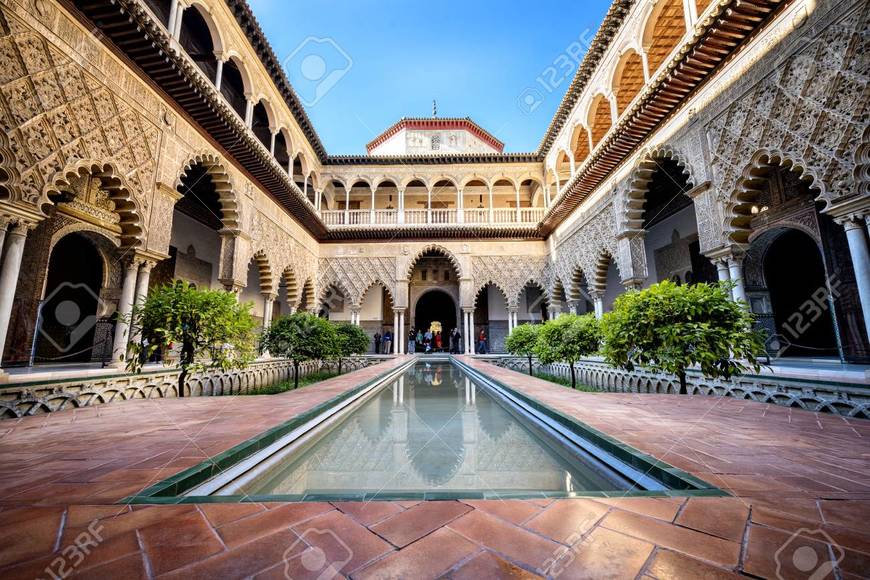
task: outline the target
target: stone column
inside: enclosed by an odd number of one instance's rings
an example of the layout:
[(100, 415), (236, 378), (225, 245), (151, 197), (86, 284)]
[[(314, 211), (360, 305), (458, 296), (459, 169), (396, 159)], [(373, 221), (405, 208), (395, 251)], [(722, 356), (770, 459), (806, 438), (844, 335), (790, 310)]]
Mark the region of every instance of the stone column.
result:
[(566, 300), (567, 313), (573, 314), (577, 314), (578, 307), (579, 303), (579, 300)]
[(350, 192), (350, 188), (345, 187), (345, 202), (344, 221), (345, 225), (349, 225), (350, 221), (349, 222)]
[(432, 223), (432, 189), (428, 187), (427, 196), (427, 223)]
[(471, 315), (468, 309), (464, 309), (463, 312), (464, 334), (464, 353), (469, 354), (472, 352), (470, 347), (471, 343), (471, 324), (470, 317)]
[(253, 116), (254, 102), (249, 96), (246, 102), (245, 124), (248, 129), (251, 129)]
[(175, 22), (174, 23), (174, 28), (172, 32), (172, 36), (175, 40), (179, 40), (180, 36), (180, 33), (183, 21), (183, 15), (184, 11), (187, 7), (183, 4), (179, 4), (177, 9)]
[(139, 259), (132, 259), (125, 265), (124, 269), (121, 293), (116, 313), (117, 317), (113, 344), (112, 367), (121, 368), (125, 363), (130, 331), (129, 319), (135, 297), (136, 286), (139, 263)]
[(405, 333), (405, 310), (403, 309), (399, 311), (399, 330), (397, 354), (405, 354), (407, 349)]
[(397, 190), (397, 223), (402, 224), (405, 222), (405, 216), (404, 212), (405, 206), (404, 193), (405, 195), (405, 189), (400, 186)]
[(222, 83), (223, 71), (225, 61), (224, 61), (222, 57), (218, 57), (217, 61), (217, 65), (215, 81), (215, 87), (218, 92), (220, 92)]
[(730, 277), (732, 281), (735, 285), (732, 294), (734, 300), (746, 302), (746, 297), (745, 286), (743, 278), (742, 263), (742, 256), (737, 255), (733, 255), (728, 258), (728, 265)]
[(3, 256), (2, 271), (0, 271), (0, 364), (2, 364), (2, 355), (4, 351), (20, 270), (28, 228), (26, 224), (18, 224), (12, 225), (7, 234), (5, 226), (3, 230), (4, 236), (9, 240)]
[(166, 26), (170, 36), (174, 36), (175, 25), (176, 19), (178, 15), (179, 5), (179, 0), (171, 0), (170, 12)]
[[(155, 263), (145, 259), (140, 265), (137, 280), (134, 300), (134, 304), (141, 307), (147, 297), (149, 287), (150, 273)], [(139, 341), (141, 336), (140, 330), (136, 330), (135, 334), (131, 335), (130, 342), (134, 343)]]
[(729, 282), (731, 278), (728, 264), (727, 260), (723, 258), (715, 260), (714, 263), (717, 269), (718, 278), (719, 282)]
[(868, 248), (867, 235), (864, 227), (860, 219), (848, 219), (842, 221), (846, 233), (858, 290), (867, 335), (870, 339), (870, 252)]
[(276, 141), (277, 129), (270, 129), (270, 144), (269, 148), (270, 150), (270, 154), (273, 158), (275, 155), (275, 151)]
[(514, 308), (508, 310), (508, 335), (513, 332), (513, 331), (516, 326), (516, 322), (517, 310)]
[(464, 223), (464, 190), (461, 188), (457, 188), (457, 210), (456, 219), (457, 223)]
[(264, 301), (264, 312), (262, 328), (264, 332), (270, 327), (272, 319), (274, 304), (274, 302), (277, 297), (277, 293), (268, 292), (263, 293)]
[(593, 297), (594, 311), (596, 318), (601, 319), (604, 313), (604, 305), (603, 296), (600, 294), (594, 294)]
[[(398, 311), (394, 310), (393, 336), (394, 340), (392, 346), (394, 352), (398, 355), (398, 350), (396, 346), (398, 342), (399, 324), (399, 315)], [(385, 354), (390, 354), (389, 352)]]
[(520, 185), (517, 185), (515, 192), (516, 214), (516, 222), (519, 223), (521, 222), (520, 197)]
[(488, 221), (490, 224), (494, 223), (494, 219), (493, 196), (493, 185), (488, 185), (488, 214), (489, 216)]

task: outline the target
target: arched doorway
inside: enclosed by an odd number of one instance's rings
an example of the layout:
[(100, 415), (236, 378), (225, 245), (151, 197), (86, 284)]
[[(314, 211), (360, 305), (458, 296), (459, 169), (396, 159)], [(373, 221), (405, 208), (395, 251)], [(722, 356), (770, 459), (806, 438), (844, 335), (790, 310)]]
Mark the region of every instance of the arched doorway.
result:
[(40, 321), (36, 339), (35, 362), (89, 362), (100, 356), (104, 349), (98, 348), (104, 341), (107, 345), (104, 352), (111, 353), (111, 335), (104, 336), (100, 344), (94, 344), (100, 312), (100, 295), (104, 277), (102, 257), (90, 239), (79, 233), (71, 233), (59, 240), (53, 249), (50, 257), (43, 303), (40, 310)]
[(825, 267), (818, 245), (809, 235), (796, 229), (782, 228), (763, 234), (755, 243), (766, 246), (762, 260), (762, 270), (767, 293), (770, 301), (772, 321), (777, 339), (774, 348), (779, 356), (824, 357), (838, 356), (839, 352), (831, 311), (828, 301)]
[(423, 294), (417, 301), (414, 314), (415, 328), (423, 332), (430, 330), (434, 333), (440, 330), (445, 349), (448, 343), (447, 339), (452, 329), (457, 328), (457, 306), (453, 298), (446, 292), (438, 290), (430, 290)]

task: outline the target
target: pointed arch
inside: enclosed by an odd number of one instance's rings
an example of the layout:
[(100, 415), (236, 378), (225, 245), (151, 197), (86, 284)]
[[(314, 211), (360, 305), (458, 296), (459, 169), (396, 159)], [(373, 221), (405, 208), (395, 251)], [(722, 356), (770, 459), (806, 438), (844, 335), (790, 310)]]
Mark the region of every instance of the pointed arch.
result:
[(755, 153), (744, 169), (726, 205), (726, 217), (725, 230), (732, 241), (743, 244), (748, 243), (751, 233), (751, 222), (754, 214), (753, 207), (761, 194), (761, 189), (771, 168), (776, 165), (797, 174), (801, 181), (808, 182), (809, 188), (817, 193), (815, 200), (823, 199), (825, 191), (824, 182), (820, 179), (800, 160), (777, 150), (762, 149)]
[(264, 250), (259, 250), (252, 256), (252, 260), (257, 269), (260, 286), (260, 292), (266, 294), (271, 294), (277, 292), (277, 286), (274, 282), (271, 262), (266, 254)]
[(196, 154), (183, 163), (175, 182), (175, 190), (184, 193), (183, 179), (186, 172), (198, 165), (202, 166), (210, 177), (217, 193), (222, 212), (222, 223), (225, 229), (237, 230), (240, 226), (240, 207), (237, 196), (234, 190), (231, 178), (222, 161), (217, 155), (207, 152)]
[(283, 270), (281, 274), (281, 280), (283, 282), (286, 289), (287, 301), (288, 306), (294, 307), (298, 304), (300, 297), (300, 290), (296, 273), (292, 265), (288, 265)]
[(444, 247), (438, 244), (427, 244), (414, 254), (409, 262), (405, 272), (405, 279), (410, 279), (412, 275), (414, 268), (419, 260), (427, 254), (437, 254), (447, 258), (450, 263), (453, 267), (458, 280), (463, 277), (463, 271), (460, 263), (454, 254)]
[(317, 306), (315, 298), (316, 298), (315, 287), (313, 276), (309, 276), (303, 284), (299, 296), (298, 309), (305, 311), (313, 311)]
[(509, 298), (509, 293), (503, 288), (501, 284), (491, 279), (487, 280), (487, 281), (477, 284), (477, 288), (474, 295), (474, 303), (477, 307), (477, 302), (483, 291), (485, 291), (487, 287), (491, 286), (497, 289), (504, 300), (506, 307), (510, 307), (512, 303)]
[(595, 263), (593, 278), (590, 285), (590, 290), (594, 292), (603, 294), (607, 289), (608, 276), (611, 263), (616, 267), (618, 272), (618, 266), (616, 261), (609, 250), (603, 248), (599, 253)]
[(611, 128), (613, 119), (610, 102), (603, 93), (598, 93), (592, 100), (589, 107), (587, 115), (587, 126), (590, 128), (592, 147), (596, 147), (602, 140)]
[(376, 278), (377, 279), (372, 280), (360, 294), (360, 305), (365, 301), (366, 296), (371, 289), (377, 286), (381, 287), (387, 296), (390, 304), (392, 305), (395, 303), (393, 293), (390, 288), (386, 283), (381, 280)]
[(580, 164), (590, 155), (590, 138), (589, 131), (584, 124), (578, 123), (573, 129), (570, 142), (570, 146), (573, 156), (575, 164)]
[(127, 180), (113, 163), (90, 160), (78, 160), (68, 165), (63, 169), (55, 173), (46, 183), (40, 203), (40, 210), (46, 214), (53, 203), (50, 197), (56, 194), (73, 193), (72, 181), (89, 176), (99, 179), (100, 187), (114, 204), (114, 211), (120, 218), (121, 236), (121, 246), (127, 248), (143, 247), (146, 234), (143, 209)]
[(667, 145), (659, 145), (648, 150), (640, 155), (632, 171), (622, 216), (623, 223), (621, 227), (626, 231), (640, 232), (643, 228), (644, 210), (649, 187), (654, 175), (659, 168), (659, 162), (663, 160), (671, 160), (681, 169), (689, 187), (695, 187), (698, 183), (696, 178), (685, 156)]

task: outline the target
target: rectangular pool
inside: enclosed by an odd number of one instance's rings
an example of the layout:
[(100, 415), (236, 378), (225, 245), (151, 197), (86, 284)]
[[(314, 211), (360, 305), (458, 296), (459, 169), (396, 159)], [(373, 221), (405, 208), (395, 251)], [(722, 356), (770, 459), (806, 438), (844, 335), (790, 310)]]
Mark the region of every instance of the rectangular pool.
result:
[(557, 426), (533, 419), (520, 403), (449, 362), (419, 362), (385, 384), (373, 387), (371, 391), (306, 431), (280, 440), (192, 490), (187, 495), (330, 497), (354, 496), (414, 497), (438, 491), (457, 496), (494, 497), (505, 495), (570, 494), (577, 492), (623, 492), (631, 490), (663, 490), (667, 487), (649, 478), (631, 478), (638, 471), (626, 465), (622, 470), (559, 434)]

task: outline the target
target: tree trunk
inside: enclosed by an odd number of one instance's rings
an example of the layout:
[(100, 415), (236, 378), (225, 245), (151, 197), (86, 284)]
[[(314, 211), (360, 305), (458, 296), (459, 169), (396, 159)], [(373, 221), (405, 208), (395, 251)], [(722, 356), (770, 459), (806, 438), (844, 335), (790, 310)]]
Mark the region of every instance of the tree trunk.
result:
[(184, 397), (184, 388), (186, 383), (186, 379), (188, 375), (188, 368), (193, 362), (194, 357), (193, 346), (191, 343), (183, 343), (180, 355), (180, 361), (182, 370), (179, 376), (178, 395), (180, 397)]
[(298, 361), (294, 361), (294, 389), (298, 389), (299, 377), (299, 363)]
[(338, 360), (338, 375), (341, 375), (342, 373), (342, 360), (340, 357)]
[(178, 397), (183, 398), (184, 396), (184, 388), (188, 372), (184, 367), (179, 374), (178, 383)]
[(569, 366), (571, 374), (571, 383), (572, 389), (576, 389), (576, 380), (575, 369), (573, 365), (573, 363), (569, 363)]
[(683, 395), (687, 394), (687, 384), (686, 373), (684, 370), (677, 373), (680, 381), (680, 389), (679, 394)]
[(530, 356), (528, 357), (529, 367), (529, 374), (530, 376), (534, 376), (533, 373), (533, 368), (532, 357)]

